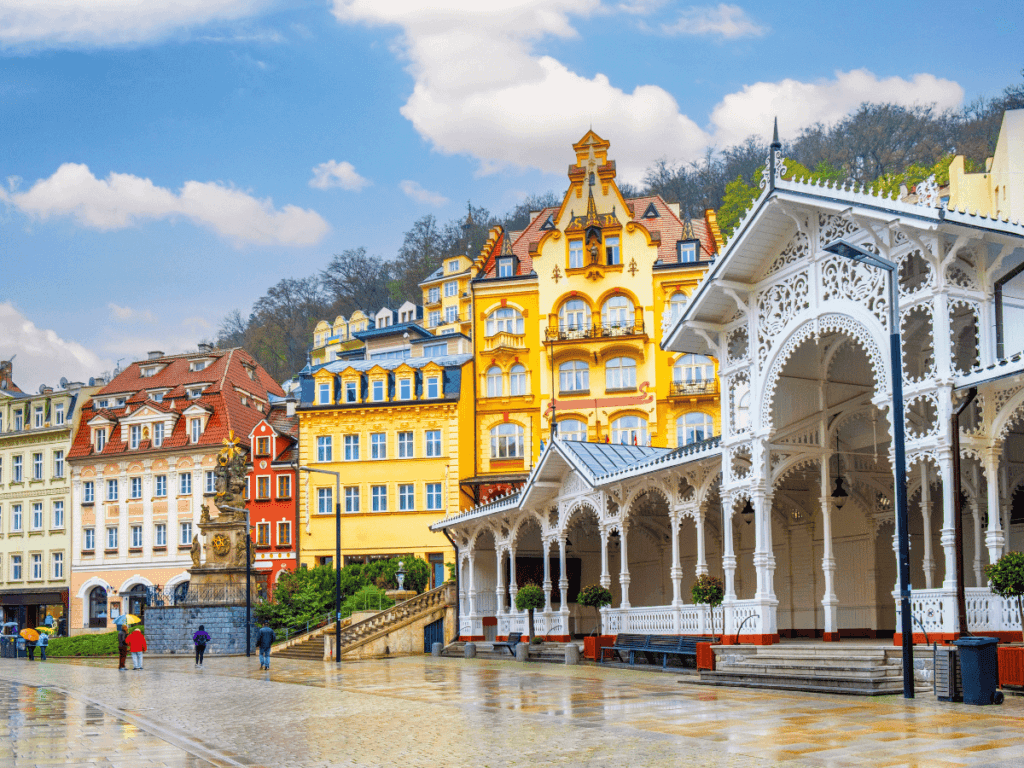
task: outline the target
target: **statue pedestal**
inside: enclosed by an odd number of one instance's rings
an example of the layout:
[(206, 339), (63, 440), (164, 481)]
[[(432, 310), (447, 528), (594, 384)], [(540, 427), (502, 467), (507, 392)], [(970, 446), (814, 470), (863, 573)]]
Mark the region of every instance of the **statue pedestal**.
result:
[(396, 602), (396, 604), (406, 601), (417, 595), (417, 592), (413, 590), (386, 590), (385, 595)]
[[(244, 602), (246, 591), (246, 522), (229, 513), (220, 515), (211, 521), (206, 514), (199, 524), (202, 538), (203, 561), (190, 569), (190, 581), (187, 602), (218, 603)], [(253, 598), (257, 594), (254, 573), (251, 586)], [(193, 562), (198, 554), (198, 537), (193, 549)], [(250, 558), (253, 563), (255, 559), (254, 547), (250, 544)]]

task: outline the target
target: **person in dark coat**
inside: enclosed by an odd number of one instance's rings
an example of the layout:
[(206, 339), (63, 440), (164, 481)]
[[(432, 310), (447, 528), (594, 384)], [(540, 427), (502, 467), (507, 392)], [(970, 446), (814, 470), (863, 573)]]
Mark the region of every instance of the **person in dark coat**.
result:
[(192, 637), (195, 649), (195, 663), (197, 668), (203, 669), (203, 659), (206, 647), (211, 639), (210, 635), (205, 631), (204, 625), (200, 625)]
[(128, 653), (127, 634), (127, 627), (126, 623), (118, 624), (117, 631), (117, 636), (119, 659), (118, 671), (126, 671), (126, 662)]
[(256, 644), (259, 650), (260, 670), (269, 670), (270, 658), (270, 650), (275, 638), (275, 634), (266, 621), (257, 633)]

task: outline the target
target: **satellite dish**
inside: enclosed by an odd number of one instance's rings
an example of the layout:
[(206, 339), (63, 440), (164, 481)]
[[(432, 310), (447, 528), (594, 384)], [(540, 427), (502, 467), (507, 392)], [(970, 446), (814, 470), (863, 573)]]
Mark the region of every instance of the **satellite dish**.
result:
[(45, 384), (41, 384), (38, 392), (39, 394), (43, 394), (48, 388), (49, 387)]
[(62, 389), (66, 389), (69, 383), (66, 377), (61, 377), (59, 384)]

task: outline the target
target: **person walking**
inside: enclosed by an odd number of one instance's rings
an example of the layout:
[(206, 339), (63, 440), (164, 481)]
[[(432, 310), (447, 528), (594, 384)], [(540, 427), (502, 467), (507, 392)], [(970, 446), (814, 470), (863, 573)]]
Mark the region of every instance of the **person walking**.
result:
[(30, 661), (34, 661), (34, 658), (36, 646), (36, 642), (26, 640), (28, 660)]
[(205, 630), (204, 626), (200, 625), (192, 637), (195, 649), (195, 666), (201, 670), (203, 667), (203, 659), (207, 643), (210, 641), (211, 637)]
[(143, 654), (147, 649), (147, 645), (145, 637), (139, 629), (135, 628), (127, 637), (128, 648), (132, 654), (133, 666), (134, 670), (143, 670)]
[(269, 670), (270, 658), (270, 650), (275, 638), (275, 633), (270, 627), (268, 622), (264, 621), (262, 626), (257, 634), (256, 642), (259, 652), (260, 670)]
[(38, 641), (37, 642), (41, 655), (41, 661), (46, 662), (46, 652), (48, 645), (49, 635), (45, 632), (40, 632)]
[(117, 637), (119, 657), (119, 671), (126, 671), (126, 663), (128, 651), (126, 623), (117, 625)]

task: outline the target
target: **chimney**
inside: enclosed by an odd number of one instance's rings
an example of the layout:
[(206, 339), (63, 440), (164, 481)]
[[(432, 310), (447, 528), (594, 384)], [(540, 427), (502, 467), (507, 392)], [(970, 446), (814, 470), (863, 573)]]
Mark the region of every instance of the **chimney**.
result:
[(105, 378), (100, 376), (94, 378), (94, 386), (101, 387), (105, 386)]
[(160, 358), (164, 356), (164, 351), (149, 351), (147, 354), (147, 358), (151, 360)]
[(290, 397), (286, 402), (286, 415), (289, 417), (293, 417), (296, 412), (296, 401)]

